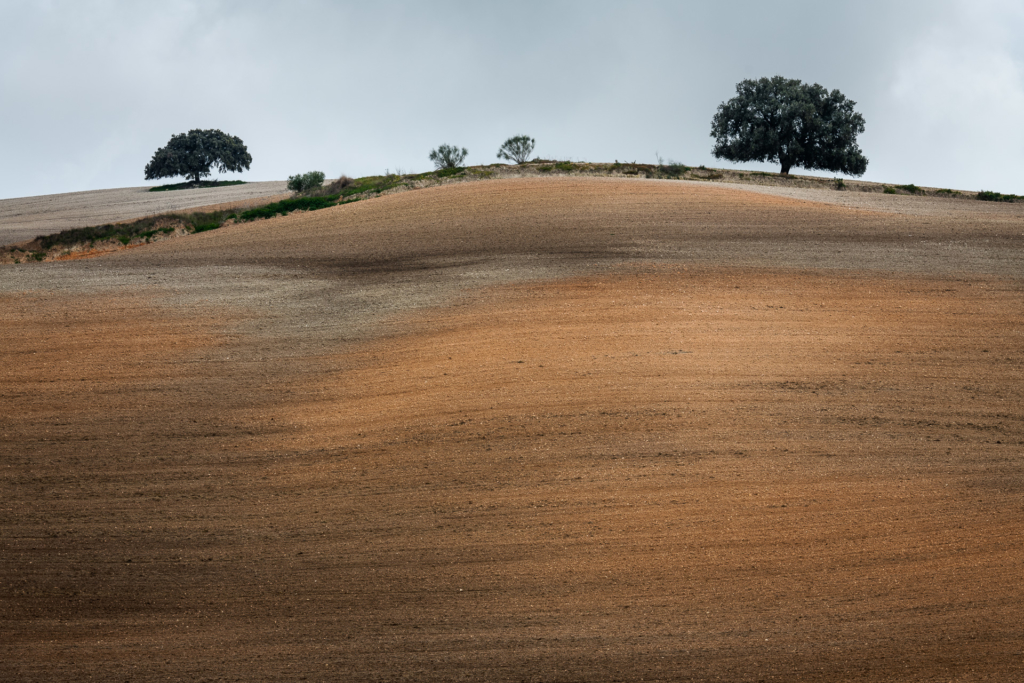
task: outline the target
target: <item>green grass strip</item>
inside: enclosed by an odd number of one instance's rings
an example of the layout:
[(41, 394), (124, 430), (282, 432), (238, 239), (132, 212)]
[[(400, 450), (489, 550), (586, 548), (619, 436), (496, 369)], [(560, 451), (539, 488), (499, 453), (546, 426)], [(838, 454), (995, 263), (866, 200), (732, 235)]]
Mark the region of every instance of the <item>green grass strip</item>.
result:
[(292, 211), (300, 210), (311, 211), (325, 208), (335, 205), (341, 195), (335, 194), (318, 197), (299, 197), (291, 198), (242, 212), (238, 218), (242, 221), (249, 221), (262, 218), (269, 218), (279, 215), (286, 215)]
[(70, 246), (81, 243), (92, 243), (115, 239), (126, 245), (137, 237), (147, 239), (159, 232), (166, 234), (173, 231), (172, 224), (181, 224), (195, 232), (200, 232), (218, 228), (228, 219), (236, 216), (235, 211), (216, 211), (181, 214), (166, 214), (140, 219), (132, 222), (85, 227), (66, 230), (53, 234), (38, 237), (41, 247), (46, 250), (62, 246)]

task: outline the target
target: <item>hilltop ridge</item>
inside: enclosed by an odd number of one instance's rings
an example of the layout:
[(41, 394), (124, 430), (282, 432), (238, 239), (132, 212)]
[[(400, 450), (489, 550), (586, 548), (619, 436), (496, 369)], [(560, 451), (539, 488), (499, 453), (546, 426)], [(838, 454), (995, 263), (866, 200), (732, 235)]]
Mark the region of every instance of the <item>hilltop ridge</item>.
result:
[[(211, 229), (237, 221), (245, 211), (271, 205), (266, 215), (274, 215), (274, 205), (296, 195), (281, 192), (284, 183), (255, 183), (231, 188), (184, 190), (140, 201), (137, 189), (101, 191), (37, 198), (16, 215), (22, 225), (32, 225), (37, 230), (48, 224), (53, 202), (63, 205), (53, 216), (53, 226), (71, 226), (52, 233), (38, 232), (36, 238), (0, 246), (0, 264), (10, 264), (83, 258)], [(608, 178), (686, 181), (743, 186), (754, 191), (849, 206), (896, 212), (942, 212), (948, 205), (909, 205), (896, 198), (909, 197), (949, 200), (973, 200), (986, 197), (986, 193), (807, 176), (687, 166), (680, 164), (597, 163), (537, 160), (520, 165), (495, 164), (413, 174), (389, 174), (352, 179), (343, 177), (302, 196), (320, 198), (343, 204), (412, 190), (483, 180), (556, 177)], [(187, 208), (187, 211), (153, 212), (152, 208), (160, 204), (161, 196), (172, 195), (170, 206)], [(89, 223), (89, 218), (100, 215), (122, 217), (118, 221), (102, 224)], [(1008, 204), (1019, 197), (987, 193)], [(285, 214), (294, 209), (285, 201), (276, 212)], [(27, 228), (7, 227), (8, 234), (23, 234)], [(77, 212), (73, 204), (76, 196), (86, 202)], [(6, 200), (9, 214), (18, 200)], [(203, 198), (218, 199), (216, 204), (202, 204)], [(331, 201), (320, 201), (315, 208), (330, 205)], [(103, 206), (103, 196), (109, 197), (110, 205)]]

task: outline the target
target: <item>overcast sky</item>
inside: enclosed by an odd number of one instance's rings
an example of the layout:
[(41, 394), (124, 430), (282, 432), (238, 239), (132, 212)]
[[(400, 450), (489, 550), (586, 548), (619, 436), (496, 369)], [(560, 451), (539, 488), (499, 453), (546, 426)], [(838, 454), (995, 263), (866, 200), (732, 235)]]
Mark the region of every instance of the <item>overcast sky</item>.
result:
[[(429, 151), (443, 142), (469, 148), (468, 164), (494, 163), (500, 143), (514, 134), (536, 137), (536, 154), (555, 159), (654, 162), (657, 155), (691, 165), (736, 166), (711, 157), (710, 121), (720, 103), (734, 96), (737, 81), (777, 74), (837, 89), (855, 102), (867, 125), (858, 141), (869, 162), (865, 180), (1024, 194), (1024, 0), (861, 0), (852, 4), (804, 0), (684, 2), (591, 0), (490, 2), (471, 0), (401, 2), (163, 0), (159, 2), (2, 0), (0, 10), (0, 198), (145, 185), (143, 167), (172, 134), (213, 127), (242, 138), (254, 159), (250, 172), (226, 176), (248, 180), (282, 180), (297, 173), (320, 169), (329, 176), (430, 171)], [(779, 169), (770, 165), (742, 164), (746, 168)]]

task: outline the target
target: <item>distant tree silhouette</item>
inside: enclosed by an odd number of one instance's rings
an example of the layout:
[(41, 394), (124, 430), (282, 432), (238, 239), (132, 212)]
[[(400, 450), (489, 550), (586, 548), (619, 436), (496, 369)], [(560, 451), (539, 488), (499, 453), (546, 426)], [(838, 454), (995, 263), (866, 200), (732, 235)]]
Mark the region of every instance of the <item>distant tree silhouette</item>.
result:
[(460, 168), (469, 152), (466, 148), (459, 149), (459, 147), (442, 144), (436, 149), (431, 151), (429, 158), (434, 164), (437, 170)]
[(217, 129), (204, 130), (194, 129), (186, 133), (173, 135), (167, 145), (157, 150), (145, 169), (145, 180), (168, 177), (183, 176), (197, 184), (202, 178), (211, 174), (211, 167), (216, 166), (220, 172), (239, 172), (249, 169), (252, 159), (244, 143), (240, 138), (228, 135)]
[(519, 135), (506, 140), (500, 148), (497, 154), (497, 158), (512, 161), (518, 164), (522, 164), (529, 160), (534, 148), (535, 140), (529, 136), (523, 135)]
[(757, 80), (745, 80), (736, 85), (737, 96), (721, 104), (713, 118), (711, 134), (716, 140), (713, 150), (714, 157), (738, 162), (751, 161), (773, 161), (781, 164), (781, 174), (788, 175), (792, 166), (838, 172), (856, 176), (864, 175), (868, 162), (856, 142), (857, 135), (865, 130), (864, 118), (852, 108), (857, 104), (836, 90), (828, 91), (818, 84), (810, 85), (776, 76)]

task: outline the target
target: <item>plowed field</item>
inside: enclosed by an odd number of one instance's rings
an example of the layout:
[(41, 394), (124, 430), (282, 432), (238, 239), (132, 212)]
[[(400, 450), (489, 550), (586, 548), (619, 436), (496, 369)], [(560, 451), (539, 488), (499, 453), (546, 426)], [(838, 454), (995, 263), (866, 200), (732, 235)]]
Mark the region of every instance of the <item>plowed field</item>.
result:
[(284, 181), (270, 181), (220, 187), (154, 192), (147, 187), (89, 191), (0, 200), (0, 246), (17, 243), (68, 229), (95, 226), (163, 213), (176, 212), (215, 205), (225, 208), (244, 208), (291, 196)]
[(841, 207), (827, 191), (788, 197), (696, 183), (555, 178), (483, 182), (434, 188), (213, 231), (85, 261), (23, 265), (0, 271), (0, 680), (403, 680), (528, 681), (674, 680), (1013, 680), (1024, 676), (1024, 210), (948, 200), (882, 196)]

